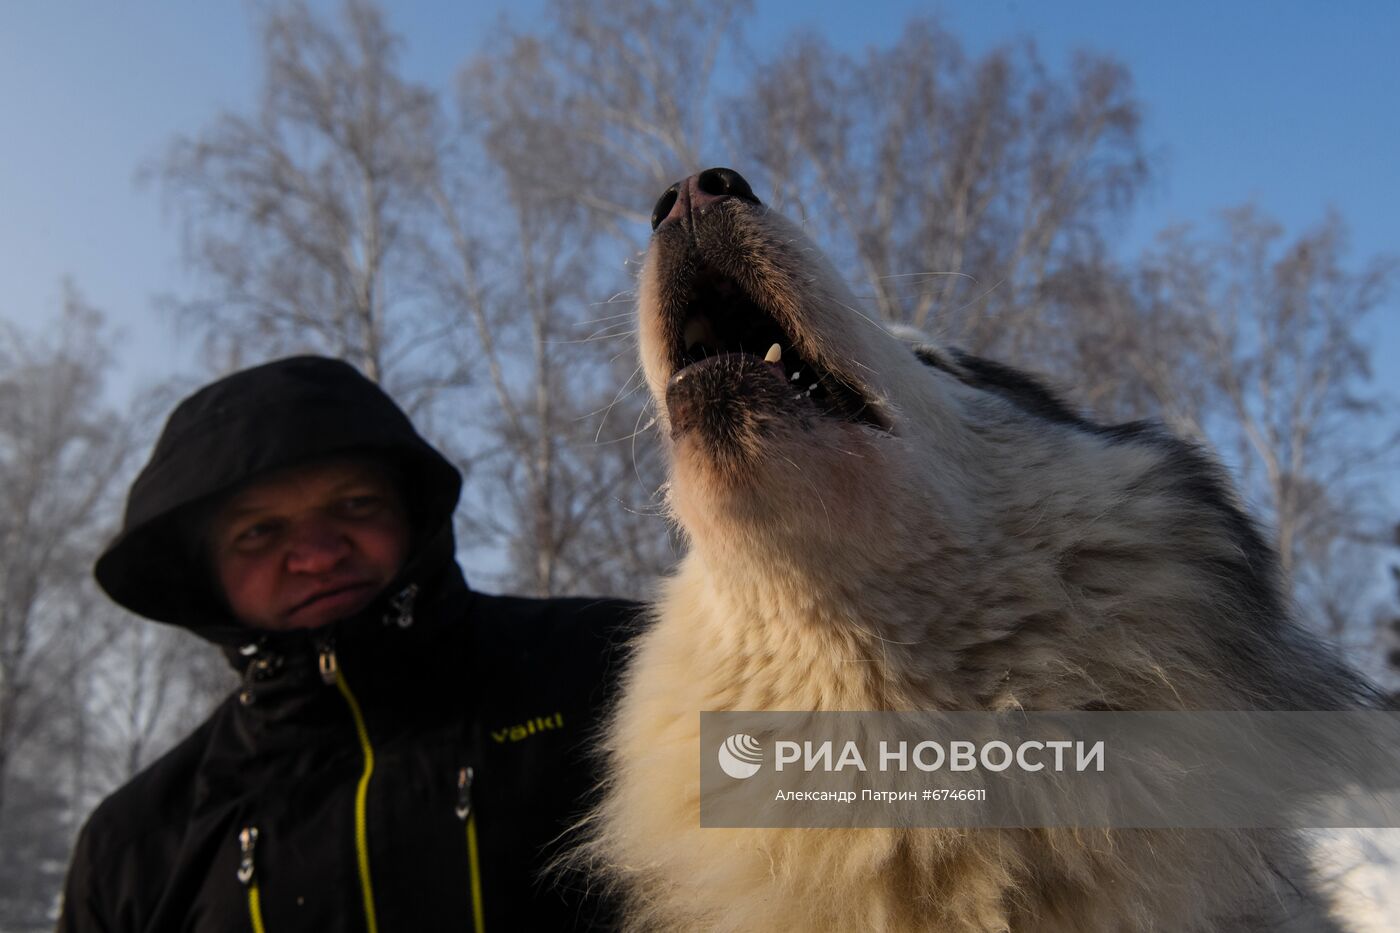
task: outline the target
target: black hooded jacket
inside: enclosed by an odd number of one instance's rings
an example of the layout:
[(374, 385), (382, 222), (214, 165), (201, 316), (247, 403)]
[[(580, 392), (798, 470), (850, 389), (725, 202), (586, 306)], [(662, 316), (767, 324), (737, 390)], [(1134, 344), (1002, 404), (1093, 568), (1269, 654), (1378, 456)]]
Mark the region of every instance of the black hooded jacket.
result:
[[(59, 931), (172, 931), (538, 931), (608, 928), (605, 906), (570, 884), (540, 874), (595, 781), (586, 745), (606, 703), (633, 607), (616, 600), (498, 598), (469, 591), (453, 558), (452, 518), (461, 479), (383, 392), (344, 362), (300, 356), (244, 371), (204, 388), (177, 407), (130, 494), (123, 530), (96, 564), (97, 580), (115, 601), (151, 619), (185, 627), (220, 645), (242, 673), (242, 685), (192, 735), (97, 807), (82, 831), (70, 867)], [(284, 466), (349, 451), (388, 461), (402, 481), (412, 528), (410, 556), (399, 576), (366, 611), (321, 629), (272, 633), (241, 627), (222, 606), (201, 559), (189, 553), (188, 515), (251, 477)]]

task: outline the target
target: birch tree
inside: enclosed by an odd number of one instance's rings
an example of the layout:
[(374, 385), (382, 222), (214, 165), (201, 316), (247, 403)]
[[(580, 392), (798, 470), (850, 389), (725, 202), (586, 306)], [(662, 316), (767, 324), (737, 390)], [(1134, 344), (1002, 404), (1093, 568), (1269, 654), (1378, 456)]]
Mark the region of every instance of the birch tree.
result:
[[(92, 593), (88, 578), (91, 562), (113, 525), (113, 507), (133, 446), (129, 427), (102, 403), (102, 377), (111, 362), (101, 316), (70, 287), (54, 334), (40, 338), (7, 326), (0, 342), (0, 551), (5, 557), (0, 563), (0, 829), (5, 813), (5, 780), (15, 759), (65, 705), (60, 701), (71, 680), (84, 676), (107, 639), (99, 617), (89, 620)], [(70, 637), (81, 647), (75, 651), (65, 650)]]
[(1400, 437), (1394, 404), (1372, 385), (1373, 359), (1367, 336), (1372, 317), (1392, 300), (1398, 266), (1393, 256), (1350, 257), (1345, 222), (1333, 213), (1309, 229), (1292, 235), (1255, 205), (1222, 211), (1218, 226), (1204, 231), (1186, 228), (1168, 231), (1132, 266), (1094, 275), (1058, 294), (1063, 339), (1095, 349), (1087, 398), (1102, 407), (1106, 388), (1128, 404), (1111, 412), (1120, 416), (1161, 416), (1178, 432), (1215, 446), (1239, 480), (1250, 507), (1266, 521), (1286, 579), (1314, 623), (1335, 638), (1362, 647), (1378, 548), (1387, 542), (1381, 482), (1400, 462)]
[(971, 349), (1020, 360), (1032, 357), (1047, 329), (1045, 284), (1058, 274), (1102, 250), (1105, 231), (1124, 216), (1148, 175), (1148, 161), (1138, 135), (1140, 118), (1128, 70), (1110, 59), (1081, 52), (1063, 75), (1049, 69), (1028, 41), (970, 57), (956, 38), (932, 21), (912, 20), (895, 43), (854, 57), (815, 37), (800, 38), (758, 69), (752, 86), (725, 111), (737, 147), (768, 174), (775, 201), (829, 244), (876, 319), (910, 325)]
[(164, 160), (148, 169), (145, 177), (158, 179), (183, 223), (185, 259), (203, 281), (203, 294), (174, 301), (180, 322), (201, 336), (217, 368), (227, 369), (294, 352), (320, 351), (346, 359), (415, 408), (464, 380), (460, 371), (431, 351), (444, 330), (423, 301), (409, 261), (411, 243), (423, 232), (424, 182), (435, 166), (439, 104), (435, 92), (404, 79), (396, 66), (400, 45), (376, 7), (361, 0), (347, 0), (335, 21), (322, 20), (300, 1), (277, 9), (261, 21), (264, 68), (258, 105), (252, 113), (223, 112), (201, 131), (173, 142)]
[(1349, 545), (1381, 542), (1385, 533), (1374, 508), (1376, 483), (1394, 467), (1400, 436), (1391, 411), (1371, 387), (1372, 357), (1366, 338), (1368, 318), (1389, 299), (1397, 266), (1391, 257), (1374, 257), (1359, 264), (1347, 262), (1345, 225), (1335, 213), (1295, 238), (1255, 207), (1225, 211), (1220, 239), (1206, 246), (1208, 276), (1197, 285), (1204, 340), (1201, 355), (1229, 428), (1247, 489), (1260, 499), (1269, 516), (1285, 575), (1308, 598), (1324, 626), (1339, 638), (1357, 617), (1356, 595), (1366, 586), (1363, 578), (1333, 585), (1364, 560), (1345, 552)]

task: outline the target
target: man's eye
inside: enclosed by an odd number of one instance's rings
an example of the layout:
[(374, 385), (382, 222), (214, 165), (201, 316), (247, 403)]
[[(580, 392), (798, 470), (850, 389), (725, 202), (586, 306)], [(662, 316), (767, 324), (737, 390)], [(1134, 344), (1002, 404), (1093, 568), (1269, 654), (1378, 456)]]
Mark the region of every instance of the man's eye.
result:
[(243, 548), (256, 546), (270, 539), (276, 532), (278, 527), (275, 522), (259, 522), (240, 530), (233, 539), (235, 546)]
[(340, 509), (343, 514), (352, 517), (368, 516), (378, 511), (383, 502), (382, 497), (373, 495), (351, 496), (341, 500)]

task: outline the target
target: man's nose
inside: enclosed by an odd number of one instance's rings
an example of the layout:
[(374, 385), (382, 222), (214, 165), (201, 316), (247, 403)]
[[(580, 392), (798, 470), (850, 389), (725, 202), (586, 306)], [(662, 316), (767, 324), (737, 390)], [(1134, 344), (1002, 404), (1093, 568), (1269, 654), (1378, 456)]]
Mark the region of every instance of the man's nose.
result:
[(346, 555), (350, 549), (349, 541), (332, 523), (316, 520), (297, 524), (289, 538), (285, 564), (288, 571), (295, 573), (316, 574), (331, 571)]

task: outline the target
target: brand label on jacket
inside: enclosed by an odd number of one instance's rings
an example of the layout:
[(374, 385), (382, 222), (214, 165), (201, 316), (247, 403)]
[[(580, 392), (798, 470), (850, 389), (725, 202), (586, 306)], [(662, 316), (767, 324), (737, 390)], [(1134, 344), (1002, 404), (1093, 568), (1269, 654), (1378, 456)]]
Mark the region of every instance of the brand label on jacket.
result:
[(551, 715), (535, 717), (522, 724), (508, 726), (499, 730), (492, 730), (490, 734), (495, 742), (499, 744), (518, 742), (542, 732), (561, 729), (563, 725), (562, 712), (557, 712)]

